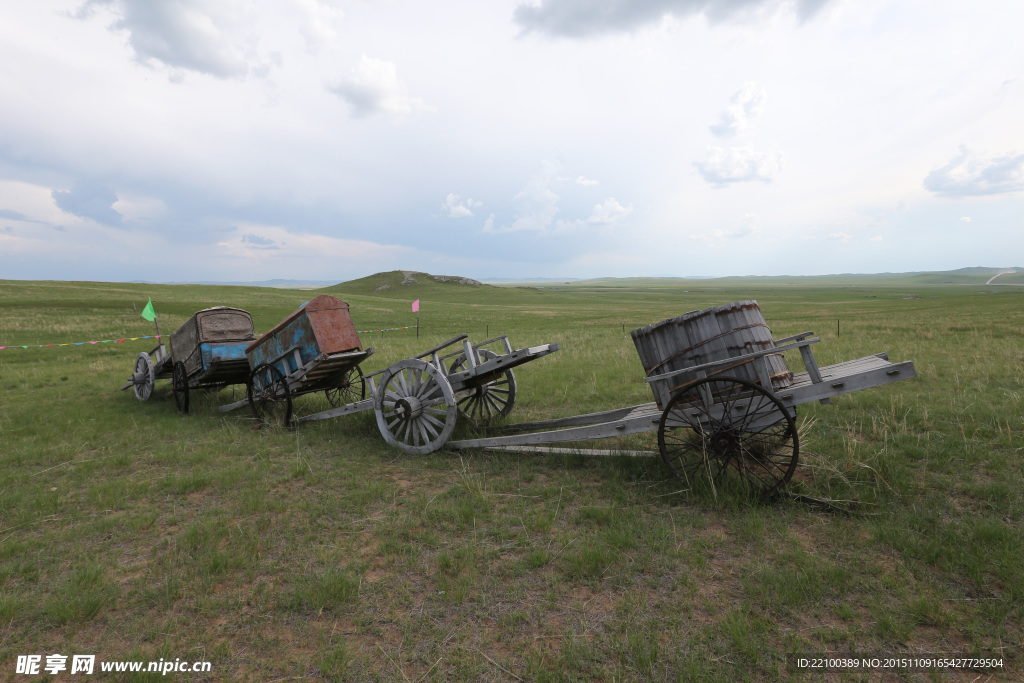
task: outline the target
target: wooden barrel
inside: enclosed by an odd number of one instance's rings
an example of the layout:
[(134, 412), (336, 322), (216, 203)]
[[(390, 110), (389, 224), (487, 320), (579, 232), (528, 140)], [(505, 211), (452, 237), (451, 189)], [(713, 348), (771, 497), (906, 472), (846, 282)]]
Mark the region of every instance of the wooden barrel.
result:
[[(735, 357), (775, 347), (772, 335), (756, 301), (746, 300), (688, 313), (631, 331), (631, 335), (648, 377)], [(768, 356), (771, 380), (775, 390), (787, 387), (792, 383), (792, 375), (781, 354)], [(659, 406), (669, 399), (672, 389), (692, 379), (686, 372), (661, 382), (651, 382), (652, 391)], [(721, 374), (760, 383), (760, 375), (756, 364), (746, 361), (734, 366), (715, 369)]]

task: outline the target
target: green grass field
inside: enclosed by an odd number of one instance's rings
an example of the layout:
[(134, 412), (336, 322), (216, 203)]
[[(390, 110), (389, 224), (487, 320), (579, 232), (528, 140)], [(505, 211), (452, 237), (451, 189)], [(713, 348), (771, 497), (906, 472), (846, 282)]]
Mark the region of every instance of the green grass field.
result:
[[(651, 400), (634, 347), (623, 331), (691, 310), (749, 298), (758, 300), (776, 338), (814, 329), (823, 339), (814, 349), (822, 365), (885, 351), (893, 361), (915, 360), (918, 378), (799, 409), (802, 464), (793, 488), (807, 496), (838, 501), (839, 510), (789, 498), (765, 504), (726, 492), (717, 496), (684, 492), (658, 459), (444, 451), (415, 457), (385, 446), (370, 413), (302, 425), (297, 431), (255, 429), (246, 411), (224, 416), (211, 408), (245, 394), (241, 387), (194, 399), (192, 415), (179, 416), (160, 382), (149, 403), (117, 390), (150, 342), (0, 350), (0, 677), (13, 680), (17, 655), (91, 653), (99, 660), (209, 660), (208, 680), (818, 680), (794, 665), (797, 654), (973, 655), (1002, 658), (1003, 670), (895, 673), (892, 680), (1019, 680), (1024, 674), (1021, 652), (1024, 590), (1024, 288), (859, 281), (828, 285), (730, 281), (566, 286), (562, 289), (424, 284), (375, 292), (380, 282), (369, 279), (324, 290), (349, 302), (359, 331), (416, 324), (408, 304), (421, 298), (421, 330), (361, 335), (376, 351), (363, 370), (377, 370), (464, 331), (477, 340), (508, 333), (515, 347), (560, 342), (561, 351), (516, 370), (520, 397), (510, 421), (526, 421), (622, 407)], [(238, 287), (0, 281), (0, 346), (116, 339), (154, 333), (137, 313), (152, 295), (165, 335), (202, 307), (224, 304), (249, 309), (260, 332), (270, 328), (315, 293)], [(652, 433), (603, 444), (608, 447), (657, 450)], [(308, 395), (295, 401), (299, 415), (326, 408), (325, 399)], [(878, 670), (848, 679), (880, 680)]]

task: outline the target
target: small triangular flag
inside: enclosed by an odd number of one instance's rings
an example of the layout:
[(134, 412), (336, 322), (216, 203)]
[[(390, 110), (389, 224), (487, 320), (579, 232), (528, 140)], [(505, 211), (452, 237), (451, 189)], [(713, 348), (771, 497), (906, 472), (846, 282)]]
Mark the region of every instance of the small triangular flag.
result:
[(155, 320), (156, 316), (154, 308), (150, 297), (147, 304), (144, 309), (141, 313), (141, 317), (146, 320), (151, 322)]

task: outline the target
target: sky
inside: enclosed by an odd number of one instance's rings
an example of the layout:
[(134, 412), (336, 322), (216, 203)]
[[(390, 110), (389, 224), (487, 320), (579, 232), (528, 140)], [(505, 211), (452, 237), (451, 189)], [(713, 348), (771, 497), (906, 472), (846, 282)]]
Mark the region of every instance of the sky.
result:
[(36, 0), (0, 6), (0, 279), (192, 281), (349, 280), (385, 270), (413, 270), (478, 278), (772, 275), (945, 270), (969, 266), (1024, 267), (1024, 3), (988, 0), (516, 0), (418, 2), (393, 0)]

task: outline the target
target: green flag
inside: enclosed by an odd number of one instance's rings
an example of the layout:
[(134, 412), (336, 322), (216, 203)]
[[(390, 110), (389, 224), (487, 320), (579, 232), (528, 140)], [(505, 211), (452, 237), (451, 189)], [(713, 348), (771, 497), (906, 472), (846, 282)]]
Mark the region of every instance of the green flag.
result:
[(156, 318), (156, 314), (152, 302), (150, 298), (147, 304), (141, 314), (142, 318), (148, 321), (154, 321)]

